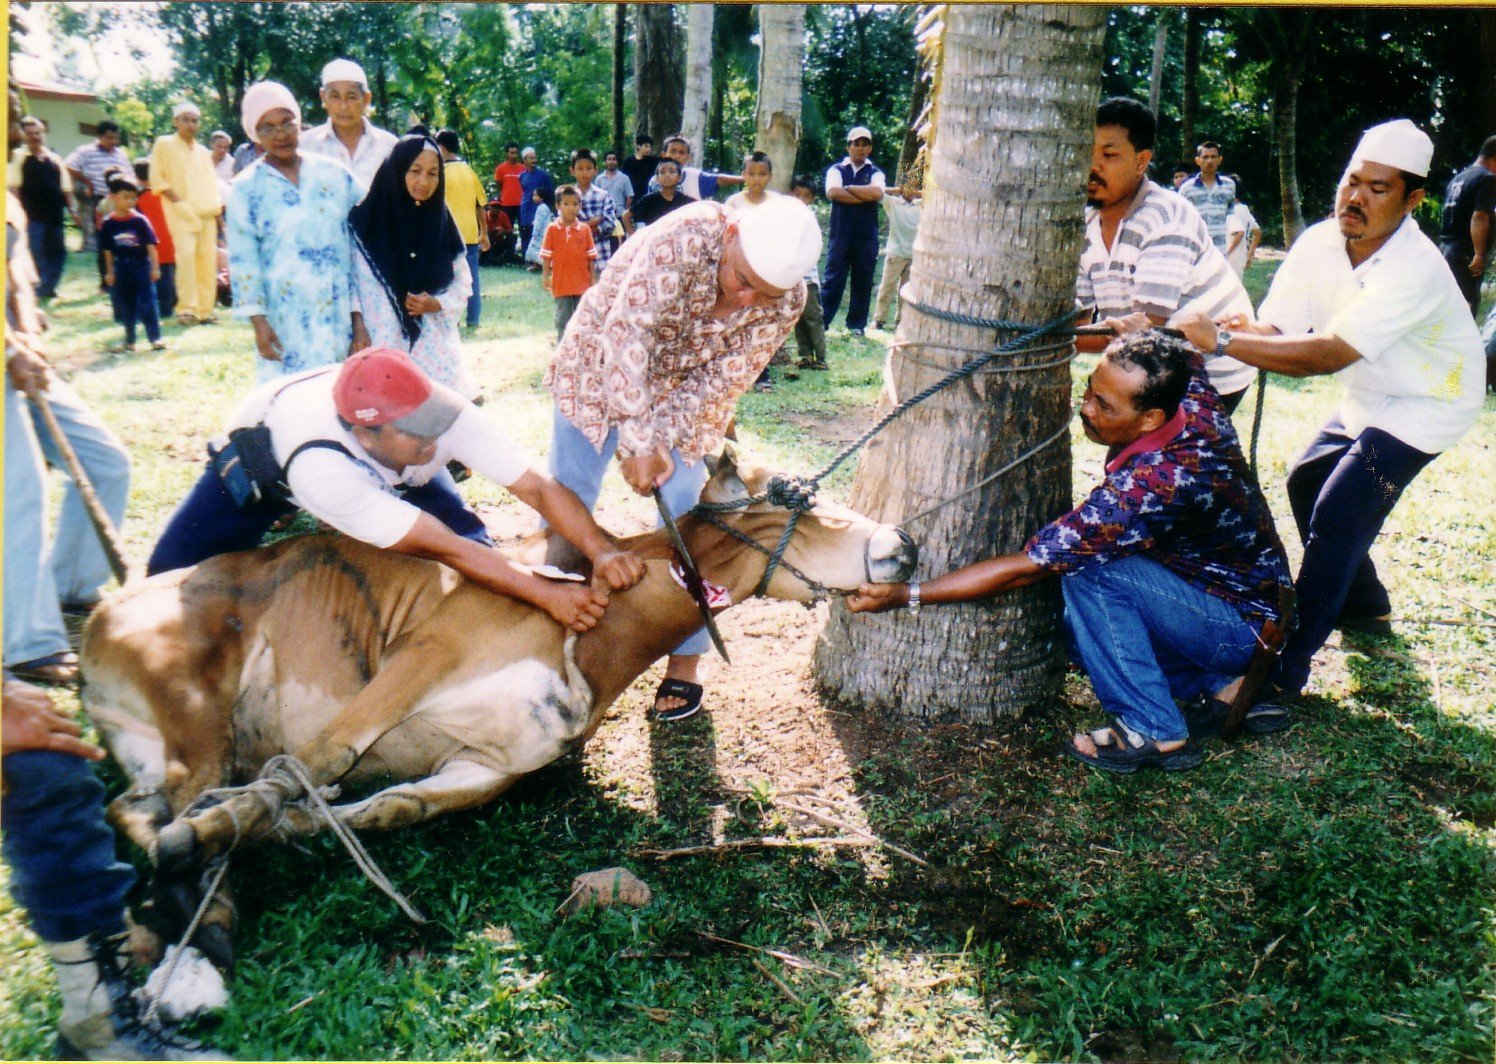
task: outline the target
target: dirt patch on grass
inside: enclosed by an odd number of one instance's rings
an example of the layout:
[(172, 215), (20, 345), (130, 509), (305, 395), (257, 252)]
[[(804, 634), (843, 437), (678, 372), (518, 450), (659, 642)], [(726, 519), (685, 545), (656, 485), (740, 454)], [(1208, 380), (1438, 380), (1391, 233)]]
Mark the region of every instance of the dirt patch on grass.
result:
[(860, 437), (874, 422), (873, 410), (860, 409), (831, 413), (804, 413), (786, 412), (781, 415), (782, 420), (797, 427), (811, 437), (825, 444), (836, 446), (845, 446)]

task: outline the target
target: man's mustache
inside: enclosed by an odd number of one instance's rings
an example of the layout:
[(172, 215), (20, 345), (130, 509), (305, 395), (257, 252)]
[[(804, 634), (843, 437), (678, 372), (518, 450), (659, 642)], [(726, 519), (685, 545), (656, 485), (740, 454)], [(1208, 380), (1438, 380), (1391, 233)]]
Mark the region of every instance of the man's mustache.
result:
[(1366, 216), (1361, 209), (1353, 206), (1349, 206), (1341, 210), (1340, 215), (1343, 217), (1355, 217), (1365, 222)]
[(1093, 184), (1103, 188), (1107, 187), (1105, 180), (1093, 170), (1088, 177), (1087, 184)]

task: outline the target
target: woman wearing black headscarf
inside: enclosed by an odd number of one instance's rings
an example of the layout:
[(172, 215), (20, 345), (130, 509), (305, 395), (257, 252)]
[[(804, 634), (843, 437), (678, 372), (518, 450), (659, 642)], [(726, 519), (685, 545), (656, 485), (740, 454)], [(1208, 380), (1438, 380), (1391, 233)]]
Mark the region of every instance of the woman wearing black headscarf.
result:
[(470, 398), (476, 397), (478, 388), (462, 362), (459, 326), (472, 286), (464, 242), (446, 204), (442, 160), (435, 141), (415, 130), (401, 138), (376, 173), (366, 196), (348, 215), (356, 247), (354, 271), (365, 324), (373, 345), (405, 349), (428, 376)]

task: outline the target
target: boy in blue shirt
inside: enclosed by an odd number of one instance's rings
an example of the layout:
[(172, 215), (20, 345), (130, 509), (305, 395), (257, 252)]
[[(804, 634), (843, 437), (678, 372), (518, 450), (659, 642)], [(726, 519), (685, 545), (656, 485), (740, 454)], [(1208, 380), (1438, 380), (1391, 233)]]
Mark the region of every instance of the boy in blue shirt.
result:
[(137, 324), (143, 323), (153, 350), (164, 350), (158, 316), (155, 284), (160, 278), (157, 237), (149, 221), (135, 209), (141, 188), (133, 178), (122, 172), (116, 172), (107, 179), (113, 208), (98, 228), (99, 248), (104, 257), (106, 285), (110, 291), (115, 317), (125, 328), (125, 341), (111, 346), (110, 351), (131, 351), (135, 348)]

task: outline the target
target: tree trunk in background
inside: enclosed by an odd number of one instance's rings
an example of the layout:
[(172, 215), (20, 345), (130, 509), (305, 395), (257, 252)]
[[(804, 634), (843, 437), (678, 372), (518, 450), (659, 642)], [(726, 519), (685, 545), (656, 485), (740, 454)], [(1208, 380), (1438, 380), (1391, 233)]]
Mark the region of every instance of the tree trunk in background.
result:
[(761, 43), (755, 121), (755, 149), (769, 154), (774, 171), (769, 188), (781, 192), (789, 192), (801, 130), (805, 8), (804, 4), (761, 4), (759, 10)]
[(910, 173), (916, 162), (921, 144), (918, 128), (928, 99), (930, 74), (924, 62), (920, 62), (916, 67), (911, 93), (911, 101), (900, 152), (897, 173), (888, 177), (901, 183), (908, 181)]
[[(1098, 96), (1106, 9), (1092, 5), (970, 5), (948, 7), (938, 86), (937, 123), (910, 286), (915, 301), (968, 315), (1043, 323), (1072, 306), (1076, 264), (1084, 239), (1080, 182), (1087, 168)], [(1049, 581), (990, 601), (926, 609), (917, 619), (902, 613), (852, 616), (837, 602), (815, 652), (815, 679), (831, 697), (908, 719), (951, 717), (980, 721), (1011, 715), (1057, 692), (1064, 661), (1059, 584)], [(863, 455), (850, 503), (876, 519), (897, 523), (965, 489), (1066, 427), (1070, 415), (1071, 371), (1066, 364), (1022, 373), (981, 373), (914, 408), (874, 439)], [(921, 545), (921, 578), (1018, 548), (1037, 527), (1068, 509), (1072, 495), (1067, 435), (983, 489), (914, 523), (910, 531)], [(994, 330), (945, 323), (909, 308), (901, 319), (880, 414), (972, 357), (941, 344), (991, 350)], [(1070, 348), (1068, 343), (999, 360), (996, 365), (1043, 365)]]
[(1185, 8), (1185, 18), (1182, 101), (1181, 106), (1181, 156), (1185, 159), (1192, 159), (1196, 153), (1196, 124), (1199, 107), (1199, 90), (1198, 86), (1201, 45), (1201, 29), (1199, 12), (1193, 8)]
[(1297, 104), (1300, 81), (1298, 73), (1280, 72), (1274, 80), (1273, 123), (1275, 146), (1278, 153), (1280, 189), (1283, 221), (1284, 248), (1291, 246), (1305, 228), (1299, 187), (1297, 178), (1296, 147)]
[(686, 4), (686, 34), (684, 99), (680, 131), (690, 143), (698, 163), (705, 167), (706, 153), (705, 139), (712, 102), (713, 74), (713, 38), (714, 6), (709, 3)]
[(636, 120), (639, 130), (650, 134), (656, 142), (657, 150), (661, 149), (664, 138), (679, 131), (682, 114), (683, 84), (679, 62), (681, 55), (680, 33), (675, 23), (674, 4), (641, 3), (635, 5), (635, 62)]
[[(1479, 64), (1480, 76), (1480, 89), (1478, 95), (1481, 105), (1478, 115), (1480, 122), (1480, 134), (1482, 138), (1496, 134), (1496, 61), (1492, 61), (1496, 54), (1496, 7), (1484, 7), (1473, 12), (1479, 23), (1479, 45), (1478, 54), (1485, 59)], [(1464, 157), (1457, 151), (1456, 158)], [(1471, 145), (1472, 150), (1480, 145)]]
[(632, 138), (626, 135), (624, 122), (625, 102), (625, 68), (627, 45), (627, 3), (616, 3), (614, 9), (612, 71), (612, 143), (622, 159), (630, 157), (633, 150)]
[(1150, 77), (1149, 108), (1157, 116), (1160, 108), (1164, 66), (1169, 28), (1174, 15), (1173, 9), (1166, 7), (1159, 7), (1155, 9), (1157, 19)]

